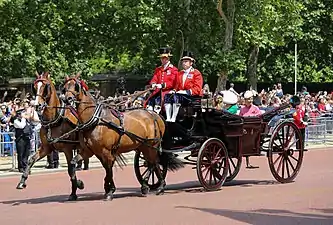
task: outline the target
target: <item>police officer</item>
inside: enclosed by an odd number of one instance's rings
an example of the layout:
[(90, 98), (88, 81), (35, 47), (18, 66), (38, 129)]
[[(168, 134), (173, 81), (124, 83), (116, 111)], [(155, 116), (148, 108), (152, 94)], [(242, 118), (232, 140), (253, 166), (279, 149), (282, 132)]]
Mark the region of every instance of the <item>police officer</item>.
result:
[[(184, 51), (181, 59), (183, 70), (178, 73), (176, 80), (175, 89), (169, 92), (168, 96), (166, 96), (165, 103), (165, 108), (167, 117), (166, 121), (175, 122), (181, 105), (184, 105), (188, 104), (193, 96), (203, 96), (202, 90), (203, 86), (203, 78), (201, 72), (193, 67), (195, 60), (192, 52), (188, 51)], [(172, 117), (171, 114), (171, 104), (172, 106)]]
[(19, 172), (24, 172), (27, 166), (28, 160), (28, 158), (30, 154), (30, 139), (32, 132), (32, 130), (30, 131), (28, 120), (29, 116), (25, 114), (24, 109), (20, 109), (15, 112), (13, 110), (12, 113), (13, 115), (12, 120), (15, 130), (15, 137), (16, 147), (17, 153), (18, 167)]
[(151, 87), (155, 89), (147, 100), (147, 107), (149, 110), (153, 110), (158, 113), (159, 113), (161, 109), (161, 105), (163, 105), (164, 97), (169, 91), (174, 89), (175, 81), (178, 73), (178, 69), (170, 63), (170, 57), (172, 56), (171, 51), (169, 48), (164, 47), (159, 49), (161, 63), (162, 65), (156, 68), (153, 77), (150, 82)]

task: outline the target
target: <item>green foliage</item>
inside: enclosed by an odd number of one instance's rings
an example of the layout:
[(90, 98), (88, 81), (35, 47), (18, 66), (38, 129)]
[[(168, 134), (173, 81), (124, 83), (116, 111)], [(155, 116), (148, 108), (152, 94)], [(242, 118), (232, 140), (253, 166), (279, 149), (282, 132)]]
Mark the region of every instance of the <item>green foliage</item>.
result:
[[(82, 76), (87, 79), (97, 73), (106, 73), (112, 70), (120, 70), (140, 74), (151, 74), (154, 68), (159, 62), (157, 55), (158, 47), (171, 46), (173, 51), (173, 63), (177, 66), (182, 47), (194, 52), (197, 66), (205, 76), (215, 76), (223, 70), (228, 72), (229, 80), (244, 81), (249, 50), (252, 45), (259, 45), (258, 74), (259, 81), (294, 81), (294, 45), (296, 41), (299, 47), (298, 68), (299, 77), (304, 81), (333, 81), (333, 12), (333, 2), (321, 0), (271, 0), (235, 1), (236, 7), (234, 27), (233, 48), (227, 52), (223, 51), (225, 30), (225, 25), (216, 10), (216, 2), (204, 0), (112, 0), (62, 0), (58, 1), (52, 0), (43, 1), (39, 0), (1, 0), (0, 5), (0, 75), (4, 78), (34, 76), (34, 71), (51, 71), (53, 80), (60, 83), (64, 76), (82, 71)], [(184, 47), (181, 38), (180, 29), (184, 35)], [(228, 10), (224, 4), (223, 11)]]

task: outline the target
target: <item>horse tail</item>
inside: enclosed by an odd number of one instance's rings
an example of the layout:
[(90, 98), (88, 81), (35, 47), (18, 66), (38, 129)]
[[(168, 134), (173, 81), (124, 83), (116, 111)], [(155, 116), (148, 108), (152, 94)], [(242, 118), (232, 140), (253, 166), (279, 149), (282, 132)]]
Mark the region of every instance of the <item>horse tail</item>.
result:
[(180, 159), (174, 154), (172, 153), (162, 152), (160, 156), (160, 164), (166, 166), (168, 171), (170, 171), (174, 172), (180, 169), (185, 167), (185, 166), (184, 162)]

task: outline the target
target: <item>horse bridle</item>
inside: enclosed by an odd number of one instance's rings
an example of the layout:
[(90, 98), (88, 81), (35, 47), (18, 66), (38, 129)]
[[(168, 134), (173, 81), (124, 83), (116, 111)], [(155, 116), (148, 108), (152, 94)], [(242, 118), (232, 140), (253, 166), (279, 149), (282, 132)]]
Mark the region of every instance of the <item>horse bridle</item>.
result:
[[(63, 87), (62, 93), (65, 94), (68, 92), (72, 94), (73, 95), (73, 100), (76, 104), (78, 102), (77, 97), (78, 96), (80, 95), (81, 91), (85, 94), (86, 94), (86, 92), (84, 88), (83, 88), (81, 83), (79, 79), (75, 78), (70, 78), (66, 80), (64, 84), (64, 89)], [(74, 81), (75, 83), (74, 91), (70, 90), (67, 87), (66, 89), (66, 84), (71, 81)], [(70, 103), (70, 99), (71, 101), (72, 99), (66, 98), (67, 103)]]
[[(48, 107), (47, 101), (50, 99), (51, 94), (50, 81), (44, 78), (39, 78), (34, 81), (34, 88), (36, 91), (35, 95), (37, 98), (37, 96), (41, 98), (43, 101), (42, 105), (41, 103), (40, 105), (37, 101), (37, 105), (38, 103), (36, 110), (39, 115), (45, 108), (46, 107)], [(36, 85), (40, 82), (42, 82), (45, 86), (42, 94), (38, 93), (37, 94)]]

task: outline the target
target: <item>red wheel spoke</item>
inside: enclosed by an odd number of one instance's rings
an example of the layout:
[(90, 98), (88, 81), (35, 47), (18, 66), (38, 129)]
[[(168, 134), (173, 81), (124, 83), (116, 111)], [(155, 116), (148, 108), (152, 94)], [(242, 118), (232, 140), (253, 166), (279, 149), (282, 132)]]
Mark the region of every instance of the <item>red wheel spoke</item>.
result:
[(275, 165), (278, 160), (283, 156), (281, 155), (280, 154), (278, 158), (277, 156), (277, 158), (274, 162), (273, 164)]
[(292, 134), (288, 140), (288, 138), (287, 136), (287, 140), (284, 146), (285, 149), (289, 144), (291, 140), (295, 133), (295, 130), (293, 130)]
[(284, 165), (285, 165), (284, 161), (284, 157), (282, 157), (282, 178), (284, 178)]
[(278, 174), (281, 168), (282, 160), (283, 159), (281, 154), (281, 157), (278, 158), (282, 158), (281, 159), (278, 166), (277, 171)]
[[(230, 161), (234, 169), (236, 168), (236, 165), (232, 159), (231, 157), (229, 163)], [(230, 162), (229, 164), (229, 169), (230, 167)]]
[(291, 158), (294, 159), (297, 163), (299, 160), (294, 157), (295, 156), (290, 155)]
[(287, 173), (287, 176), (290, 177), (290, 173), (287, 159), (288, 159), (288, 157), (284, 157), (286, 158), (284, 159)]
[[(279, 142), (280, 142), (280, 146), (283, 146), (283, 140), (281, 140), (281, 138), (279, 134), (280, 133), (277, 133), (277, 137)], [(283, 136), (283, 131), (282, 134)]]
[[(207, 171), (205, 176), (204, 179), (205, 181), (207, 179), (208, 173), (209, 171), (210, 173), (210, 167), (206, 167)], [(202, 173), (203, 173), (203, 172), (202, 171)]]
[(209, 184), (212, 184), (213, 174), (213, 168), (212, 168), (208, 171), (210, 171), (209, 182)]
[(142, 177), (146, 176), (145, 175), (149, 170), (148, 166), (147, 169), (142, 173)]
[(292, 148), (290, 147), (292, 146), (299, 141), (299, 139), (295, 139), (287, 148), (288, 149)]
[(287, 161), (290, 165), (292, 168), (294, 172), (295, 170), (295, 168), (291, 162), (289, 158), (290, 157), (287, 157)]

